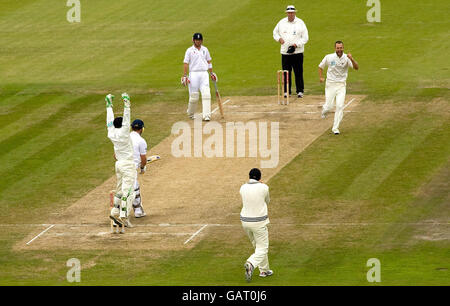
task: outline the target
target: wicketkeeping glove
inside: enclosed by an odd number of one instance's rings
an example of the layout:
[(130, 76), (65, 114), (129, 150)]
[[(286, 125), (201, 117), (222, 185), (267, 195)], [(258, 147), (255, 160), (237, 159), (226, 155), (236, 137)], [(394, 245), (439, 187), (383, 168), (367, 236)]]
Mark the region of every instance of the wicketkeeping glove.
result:
[(293, 46), (289, 46), (288, 51), (287, 49), (287, 53), (289, 53), (289, 54), (294, 52), (295, 51), (295, 47)]
[(130, 98), (128, 94), (126, 93), (122, 93), (122, 99), (125, 105), (125, 106), (130, 107)]
[(105, 97), (106, 105), (107, 109), (109, 107), (113, 107), (113, 103), (114, 95), (110, 94), (109, 94)]

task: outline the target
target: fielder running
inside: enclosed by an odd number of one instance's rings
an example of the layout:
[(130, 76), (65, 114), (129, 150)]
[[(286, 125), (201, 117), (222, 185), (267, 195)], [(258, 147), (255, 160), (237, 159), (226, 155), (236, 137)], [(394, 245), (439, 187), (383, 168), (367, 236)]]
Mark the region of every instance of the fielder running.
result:
[[(208, 70), (212, 80), (217, 82), (217, 75), (213, 73), (210, 53), (206, 47), (202, 45), (203, 41), (202, 33), (195, 33), (193, 36), (193, 45), (186, 50), (184, 60), (184, 73), (181, 79), (182, 86), (189, 85), (189, 102), (187, 112), (188, 116), (193, 120), (199, 98), (199, 92), (201, 93), (202, 99), (202, 116), (204, 121), (209, 121), (211, 117), (211, 97), (209, 83)], [(186, 75), (189, 69), (189, 77)]]
[[(146, 172), (147, 156), (147, 143), (143, 137), (141, 136), (144, 130), (144, 123), (141, 119), (136, 119), (131, 123), (132, 132), (130, 133), (130, 137), (133, 145), (133, 149), (134, 161), (136, 169), (140, 174), (144, 174)], [(138, 218), (146, 216), (145, 212), (142, 205), (142, 199), (140, 191), (140, 184), (137, 175), (134, 186), (135, 198), (133, 202), (134, 216)]]
[(350, 53), (346, 54), (343, 53), (344, 45), (342, 41), (335, 41), (335, 53), (326, 55), (319, 65), (319, 73), (320, 83), (324, 82), (323, 71), (326, 65), (328, 66), (325, 90), (325, 95), (326, 101), (323, 107), (322, 114), (322, 118), (325, 118), (327, 113), (332, 109), (334, 102), (336, 102), (336, 108), (333, 127), (332, 126), (332, 131), (335, 135), (339, 135), (339, 125), (343, 117), (344, 106), (346, 91), (346, 81), (349, 67), (358, 71), (359, 66)]
[(270, 202), (269, 187), (260, 181), (261, 177), (260, 169), (254, 168), (249, 172), (249, 181), (241, 186), (240, 190), (240, 194), (242, 198), (243, 206), (240, 215), (240, 219), (243, 227), (256, 251), (249, 257), (244, 265), (246, 282), (250, 282), (255, 268), (258, 267), (260, 272), (259, 277), (265, 277), (273, 275), (273, 271), (269, 267), (268, 255), (269, 241), (267, 225), (269, 222), (267, 206)]
[(117, 180), (116, 194), (114, 198), (114, 206), (111, 210), (110, 217), (112, 220), (112, 227), (115, 224), (120, 225), (122, 234), (125, 226), (131, 227), (128, 218), (131, 207), (135, 197), (134, 186), (137, 174), (133, 156), (133, 148), (129, 131), (130, 123), (130, 99), (127, 93), (123, 93), (122, 97), (124, 104), (124, 108), (123, 117), (114, 118), (113, 108), (113, 95), (109, 94), (105, 97), (107, 114), (107, 123), (108, 137), (112, 142), (114, 146), (114, 151), (116, 160), (115, 169)]

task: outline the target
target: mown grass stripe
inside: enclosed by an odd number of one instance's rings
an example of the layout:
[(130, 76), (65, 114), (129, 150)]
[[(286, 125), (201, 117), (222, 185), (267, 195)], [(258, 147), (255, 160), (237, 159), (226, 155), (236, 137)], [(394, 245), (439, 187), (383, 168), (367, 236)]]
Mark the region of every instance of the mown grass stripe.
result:
[(420, 185), (429, 180), (438, 167), (447, 162), (450, 155), (450, 131), (448, 122), (446, 121), (437, 127), (419, 144), (415, 148), (379, 186), (372, 195), (372, 199), (390, 199), (395, 198), (397, 203), (400, 201), (410, 199), (413, 191), (417, 189)]
[[(91, 104), (84, 111), (92, 109), (94, 110), (86, 113), (82, 112), (78, 112), (68, 117), (68, 119), (60, 121), (57, 125), (48, 130), (44, 130), (36, 137), (31, 138), (30, 140), (18, 147), (2, 156), (1, 157), (2, 162), (0, 165), (0, 174), (7, 174), (11, 169), (17, 165), (20, 165), (21, 161), (30, 158), (36, 158), (36, 153), (43, 147), (50, 143), (56, 138), (71, 131), (71, 130), (84, 127), (88, 125), (95, 129), (95, 125), (88, 121), (97, 113), (93, 111), (100, 106), (97, 104)], [(56, 105), (55, 111), (51, 110), (51, 114), (55, 114), (61, 109), (65, 107), (65, 105)], [(24, 127), (21, 131), (26, 131), (28, 127)], [(102, 125), (98, 120), (98, 126)], [(49, 113), (47, 117), (48, 119), (51, 115)]]
[(416, 120), (411, 126), (399, 129), (395, 135), (393, 142), (384, 144), (385, 149), (381, 152), (377, 152), (376, 157), (371, 164), (366, 167), (359, 175), (354, 178), (353, 182), (346, 187), (341, 197), (347, 199), (367, 199), (373, 197), (373, 193), (378, 187), (398, 166), (433, 130), (433, 126), (442, 124), (442, 118), (424, 115), (422, 120)]
[[(340, 139), (334, 141), (328, 145), (337, 145), (335, 154), (335, 159), (331, 158), (326, 166), (322, 169), (322, 174), (318, 181), (312, 184), (312, 196), (325, 198), (336, 199), (341, 198), (347, 187), (389, 147), (395, 141), (396, 136), (400, 129), (407, 129), (413, 122), (408, 122), (405, 126), (401, 126), (405, 123), (395, 125), (392, 129), (381, 127), (373, 127), (369, 129), (355, 130), (346, 141), (339, 143)], [(327, 176), (323, 172), (328, 172)]]
[[(39, 95), (29, 97), (16, 105), (10, 110), (6, 113), (0, 115), (0, 131), (12, 124), (20, 120), (24, 117), (30, 113), (38, 111), (42, 107), (53, 99), (57, 98), (57, 96), (53, 95), (37, 94)], [(36, 118), (40, 118), (37, 115)], [(1, 97), (0, 98), (5, 99)]]
[(101, 101), (99, 96), (87, 96), (78, 98), (68, 103), (68, 105), (46, 119), (37, 122), (26, 129), (15, 134), (0, 142), (0, 146), (2, 149), (0, 152), (0, 157), (1, 157), (34, 138), (49, 130), (54, 129), (57, 125), (71, 117), (72, 114), (75, 114), (94, 101)]
[(22, 118), (4, 126), (0, 127), (0, 142), (26, 129), (30, 126), (41, 120), (44, 120), (54, 114), (62, 108), (64, 107), (69, 98), (68, 96), (60, 96), (59, 98), (53, 99), (47, 103), (46, 103), (33, 112), (26, 112)]
[[(60, 200), (67, 197), (67, 192), (74, 183), (80, 184), (79, 180), (91, 179), (92, 172), (107, 173), (113, 169), (114, 162), (111, 154), (111, 161), (106, 157), (105, 150), (112, 149), (106, 146), (107, 142), (106, 136), (101, 138), (100, 133), (92, 133), (91, 127), (79, 129), (66, 134), (49, 144), (37, 154), (38, 158), (31, 158), (24, 161), (23, 166), (19, 165), (14, 168), (7, 176), (0, 176), (0, 191), (3, 195), (1, 203), (8, 205), (27, 207), (40, 207), (50, 204), (52, 200)], [(36, 202), (33, 195), (38, 189), (45, 197)], [(90, 167), (87, 165), (94, 160), (98, 161), (98, 166)], [(93, 180), (100, 184), (102, 180)], [(79, 157), (76, 158), (68, 158), (75, 155)], [(12, 192), (19, 189), (21, 193)], [(107, 167), (108, 163), (112, 167)]]

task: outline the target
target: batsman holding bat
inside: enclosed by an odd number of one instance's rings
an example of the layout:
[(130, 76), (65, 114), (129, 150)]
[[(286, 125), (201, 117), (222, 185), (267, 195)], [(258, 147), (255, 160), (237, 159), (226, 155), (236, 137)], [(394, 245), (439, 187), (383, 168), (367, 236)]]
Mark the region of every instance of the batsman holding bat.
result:
[[(189, 102), (187, 112), (188, 116), (193, 120), (199, 98), (199, 92), (201, 93), (202, 99), (202, 108), (203, 106), (202, 116), (204, 121), (210, 121), (211, 115), (211, 97), (209, 83), (208, 71), (211, 78), (214, 82), (217, 82), (217, 76), (212, 69), (211, 57), (209, 51), (203, 44), (203, 37), (201, 33), (195, 33), (193, 36), (193, 45), (186, 50), (184, 60), (184, 65), (183, 67), (184, 73), (181, 79), (182, 86), (189, 85)], [(187, 74), (189, 69), (189, 78)]]

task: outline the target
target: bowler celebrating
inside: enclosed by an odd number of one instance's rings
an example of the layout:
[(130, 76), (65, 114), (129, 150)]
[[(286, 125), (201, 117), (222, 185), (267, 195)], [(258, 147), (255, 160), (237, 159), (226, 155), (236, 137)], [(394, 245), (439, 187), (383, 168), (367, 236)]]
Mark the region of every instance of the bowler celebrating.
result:
[[(211, 97), (209, 83), (208, 71), (213, 81), (217, 81), (217, 75), (213, 73), (211, 60), (212, 60), (208, 49), (202, 45), (203, 41), (203, 37), (201, 33), (195, 33), (193, 36), (193, 45), (186, 50), (184, 60), (184, 73), (181, 82), (184, 86), (189, 85), (189, 103), (187, 113), (190, 118), (193, 120), (199, 98), (199, 91), (202, 96), (202, 105), (203, 109), (202, 114), (204, 121), (209, 121), (211, 116)], [(186, 75), (189, 69), (189, 77)]]
[(332, 126), (332, 131), (335, 135), (339, 135), (339, 125), (343, 117), (343, 113), (346, 91), (346, 81), (349, 67), (358, 70), (359, 66), (350, 53), (344, 55), (344, 45), (342, 41), (335, 41), (335, 53), (326, 55), (319, 65), (319, 73), (320, 83), (324, 82), (323, 73), (323, 69), (328, 65), (325, 93), (326, 101), (323, 107), (322, 114), (322, 118), (325, 118), (326, 114), (332, 109), (335, 100), (336, 104), (336, 108), (333, 127)]

